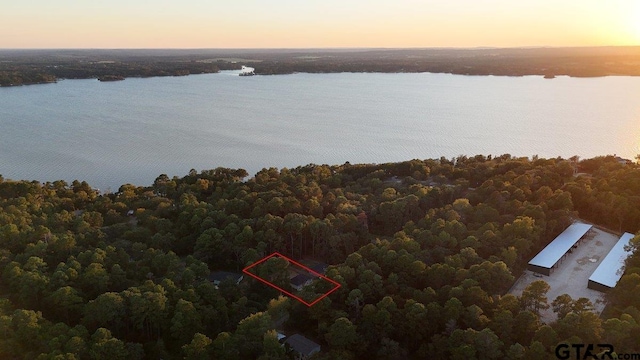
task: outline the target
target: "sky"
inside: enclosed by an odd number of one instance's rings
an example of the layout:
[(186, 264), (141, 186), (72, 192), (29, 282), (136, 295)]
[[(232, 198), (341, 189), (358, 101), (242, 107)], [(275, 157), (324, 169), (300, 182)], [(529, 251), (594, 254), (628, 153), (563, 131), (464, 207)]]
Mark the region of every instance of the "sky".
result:
[(338, 48), (371, 47), (395, 48), (412, 47), (502, 47), (640, 45), (640, 0), (352, 0), (109, 0), (0, 0), (0, 48)]

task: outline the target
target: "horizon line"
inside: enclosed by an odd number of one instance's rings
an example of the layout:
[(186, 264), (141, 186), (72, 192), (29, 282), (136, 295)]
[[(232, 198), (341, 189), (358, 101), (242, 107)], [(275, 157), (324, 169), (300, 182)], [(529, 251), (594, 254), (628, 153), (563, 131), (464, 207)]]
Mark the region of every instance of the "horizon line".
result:
[(597, 48), (640, 48), (640, 44), (636, 45), (577, 45), (555, 46), (547, 46), (543, 45), (537, 46), (507, 46), (503, 47), (499, 46), (444, 46), (422, 47), (244, 47), (240, 48), (216, 47), (184, 47), (169, 47), (165, 48), (159, 47), (65, 47), (50, 48), (44, 47), (40, 48), (36, 47), (28, 48), (0, 48), (0, 51), (56, 50), (473, 50), (532, 49), (562, 49), (569, 48), (574, 49)]

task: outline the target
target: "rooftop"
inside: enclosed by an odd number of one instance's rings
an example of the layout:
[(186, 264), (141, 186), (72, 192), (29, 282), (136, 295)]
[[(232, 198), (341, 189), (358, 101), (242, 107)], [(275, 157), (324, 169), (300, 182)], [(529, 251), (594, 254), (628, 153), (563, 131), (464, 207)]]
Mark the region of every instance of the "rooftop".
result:
[(624, 266), (626, 258), (630, 255), (630, 251), (626, 251), (624, 247), (629, 244), (634, 235), (630, 233), (624, 233), (622, 236), (602, 261), (598, 267), (589, 278), (589, 281), (593, 281), (607, 286), (611, 288), (615, 287), (617, 283), (622, 276), (624, 271)]
[(324, 263), (318, 263), (312, 266), (309, 266), (309, 268), (320, 274), (325, 274), (326, 270), (328, 267), (328, 265)]
[(293, 350), (305, 356), (309, 356), (315, 353), (320, 351), (321, 349), (320, 345), (314, 342), (299, 334), (294, 334), (286, 338), (285, 343), (289, 344)]
[(313, 277), (307, 275), (301, 274), (299, 274), (294, 277), (290, 279), (290, 283), (295, 286), (301, 286), (305, 284), (307, 282), (313, 279)]
[(229, 278), (233, 279), (236, 283), (242, 279), (243, 275), (239, 273), (222, 271), (217, 271), (215, 272), (211, 272), (208, 278), (210, 280), (208, 281), (216, 282), (220, 282), (228, 278)]
[(583, 223), (576, 222), (567, 228), (533, 258), (528, 264), (547, 268), (551, 268), (570, 250), (572, 246), (576, 244), (592, 227), (592, 225)]

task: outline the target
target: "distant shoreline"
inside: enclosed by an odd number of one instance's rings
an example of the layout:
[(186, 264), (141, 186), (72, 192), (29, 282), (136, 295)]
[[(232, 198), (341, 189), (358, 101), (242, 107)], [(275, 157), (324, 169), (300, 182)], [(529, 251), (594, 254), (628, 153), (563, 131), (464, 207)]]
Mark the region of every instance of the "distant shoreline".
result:
[[(640, 74), (634, 74), (630, 75), (626, 74), (590, 75), (581, 76), (575, 75), (565, 75), (525, 74), (481, 74), (461, 73), (418, 71), (411, 72), (401, 71), (390, 72), (368, 71), (360, 71), (362, 72), (350, 71), (316, 72), (294, 71), (296, 72), (278, 73), (256, 73), (253, 75), (274, 76), (301, 74), (315, 74), (319, 75), (326, 74), (346, 74), (344, 73), (358, 74), (443, 74), (463, 76), (489, 76), (512, 77), (517, 77), (536, 76), (551, 80), (564, 76), (572, 78), (591, 78), (614, 77), (622, 76), (623, 77), (633, 77), (640, 76)], [(96, 79), (102, 82), (116, 82), (128, 79), (142, 79), (167, 77), (204, 75), (216, 73), (189, 74), (185, 75), (167, 75), (145, 76), (132, 76), (126, 77), (120, 76), (108, 77), (66, 78), (59, 78), (54, 81), (36, 82), (17, 84), (0, 84), (0, 88), (5, 87), (15, 87), (35, 85), (55, 84), (61, 81), (70, 80), (85, 80)]]
[(549, 78), (560, 76), (583, 78), (611, 76), (640, 76), (640, 47), (596, 47), (592, 48), (547, 48), (401, 49), (255, 49), (145, 50), (0, 50), (0, 86), (30, 85), (55, 82), (62, 79), (80, 79), (99, 78), (108, 76), (125, 78), (140, 77), (179, 76), (217, 72), (221, 70), (240, 70), (242, 65), (251, 64), (257, 75), (275, 75), (303, 73), (444, 73), (460, 75), (493, 76), (541, 76)]

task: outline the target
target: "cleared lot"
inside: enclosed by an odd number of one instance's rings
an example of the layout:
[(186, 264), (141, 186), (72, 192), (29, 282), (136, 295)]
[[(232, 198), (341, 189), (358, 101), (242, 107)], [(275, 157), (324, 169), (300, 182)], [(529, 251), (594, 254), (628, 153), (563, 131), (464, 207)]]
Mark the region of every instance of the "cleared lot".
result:
[[(558, 296), (566, 293), (571, 296), (574, 300), (583, 297), (587, 298), (593, 303), (598, 314), (604, 309), (604, 298), (601, 292), (587, 288), (588, 279), (598, 266), (602, 260), (618, 241), (619, 237), (615, 235), (593, 227), (585, 236), (584, 242), (578, 248), (573, 250), (549, 276), (543, 275), (526, 270), (510, 290), (509, 293), (520, 296), (525, 288), (532, 282), (538, 280), (543, 280), (551, 286), (547, 296), (549, 305)], [(556, 314), (550, 308), (541, 313), (543, 322), (548, 323), (556, 320)]]

